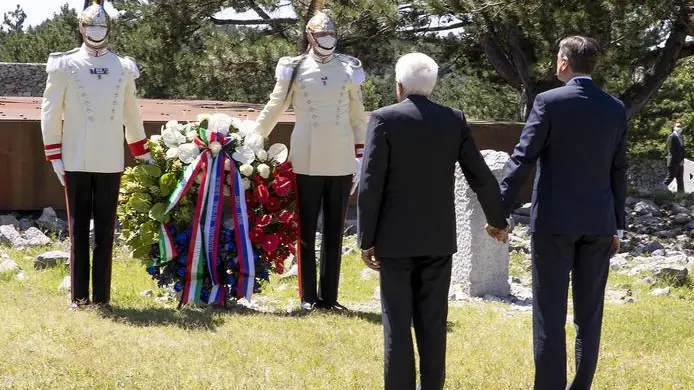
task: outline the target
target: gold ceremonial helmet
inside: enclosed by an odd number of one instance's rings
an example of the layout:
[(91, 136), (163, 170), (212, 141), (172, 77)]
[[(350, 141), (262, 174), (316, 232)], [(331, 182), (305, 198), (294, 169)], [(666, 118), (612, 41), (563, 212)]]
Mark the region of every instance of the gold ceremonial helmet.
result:
[(308, 22), (306, 26), (306, 33), (317, 33), (321, 32), (330, 33), (336, 34), (336, 25), (334, 21), (331, 16), (328, 15), (329, 11), (325, 9), (324, 10), (318, 11), (315, 14)]
[(102, 5), (102, 1), (94, 0), (92, 4), (83, 10), (78, 17), (79, 25), (79, 30), (83, 37), (85, 45), (93, 49), (98, 50), (104, 49), (108, 43), (108, 36), (111, 29), (111, 19)]
[(102, 1), (94, 0), (92, 4), (88, 7), (83, 10), (78, 17), (78, 20), (81, 26), (95, 26), (110, 27), (111, 18), (105, 10), (102, 4), (101, 5)]

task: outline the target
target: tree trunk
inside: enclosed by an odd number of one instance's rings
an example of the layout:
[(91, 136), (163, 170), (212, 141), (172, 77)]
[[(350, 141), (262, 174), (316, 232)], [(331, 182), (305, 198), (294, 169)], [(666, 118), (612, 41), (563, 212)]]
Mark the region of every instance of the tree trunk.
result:
[(659, 53), (652, 67), (648, 69), (640, 80), (635, 81), (633, 85), (623, 92), (620, 98), (624, 102), (628, 118), (632, 117), (640, 111), (648, 102), (653, 94), (661, 87), (663, 83), (675, 68), (677, 61), (680, 57), (680, 53), (685, 45), (685, 41), (690, 28), (689, 23), (689, 16), (686, 8), (682, 7), (677, 19), (672, 21), (672, 29), (667, 39), (663, 48)]

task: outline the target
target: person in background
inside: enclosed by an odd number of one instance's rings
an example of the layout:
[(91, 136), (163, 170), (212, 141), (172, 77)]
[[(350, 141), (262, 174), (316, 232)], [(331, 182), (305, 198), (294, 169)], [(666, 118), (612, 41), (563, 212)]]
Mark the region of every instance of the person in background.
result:
[(681, 133), (682, 131), (682, 123), (678, 121), (674, 124), (672, 133), (667, 137), (667, 175), (663, 183), (667, 188), (673, 180), (676, 180), (678, 193), (684, 193), (684, 165), (685, 155), (684, 144)]

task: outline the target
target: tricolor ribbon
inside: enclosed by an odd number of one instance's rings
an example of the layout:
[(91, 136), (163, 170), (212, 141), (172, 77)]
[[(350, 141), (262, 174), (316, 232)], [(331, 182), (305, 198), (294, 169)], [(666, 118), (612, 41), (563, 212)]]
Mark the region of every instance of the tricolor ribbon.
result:
[[(200, 174), (201, 178), (192, 223), (192, 231), (188, 248), (188, 259), (184, 285), (180, 304), (192, 303), (223, 304), (225, 300), (224, 279), (219, 273), (219, 261), (218, 257), (219, 235), (222, 224), (222, 214), (224, 198), (224, 174), (226, 160), (230, 163), (229, 181), (232, 189), (232, 210), (239, 268), (239, 278), (237, 282), (237, 298), (245, 297), (249, 301), (252, 297), (255, 278), (255, 267), (253, 251), (250, 240), (244, 188), (242, 178), (233, 160), (222, 148), (231, 142), (231, 137), (224, 137), (221, 133), (200, 129), (199, 135), (195, 140), (196, 145), (204, 149), (185, 170), (175, 189), (169, 198), (169, 203), (164, 214), (168, 214), (189, 191), (196, 177)], [(162, 222), (160, 234), (160, 259), (163, 264), (177, 257), (173, 239), (166, 225)], [(201, 294), (205, 267), (209, 273), (212, 287), (208, 299), (204, 303)], [(220, 150), (213, 152), (210, 147), (216, 148), (215, 142), (221, 146)]]

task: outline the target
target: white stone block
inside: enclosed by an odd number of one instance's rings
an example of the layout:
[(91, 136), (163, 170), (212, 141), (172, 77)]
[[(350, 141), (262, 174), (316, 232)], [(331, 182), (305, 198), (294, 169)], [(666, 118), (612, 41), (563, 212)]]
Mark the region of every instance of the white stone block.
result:
[[(456, 167), (455, 188), (457, 235), (458, 252), (453, 256), (453, 267), (451, 285), (460, 285), (464, 292), (474, 297), (482, 297), (486, 295), (507, 296), (511, 290), (508, 281), (509, 249), (508, 244), (503, 244), (490, 237), (485, 230), (486, 218), (476, 195), (469, 187), (459, 167)], [(480, 151), (497, 180), (500, 180), (503, 168), (510, 156), (504, 152), (489, 150)]]

